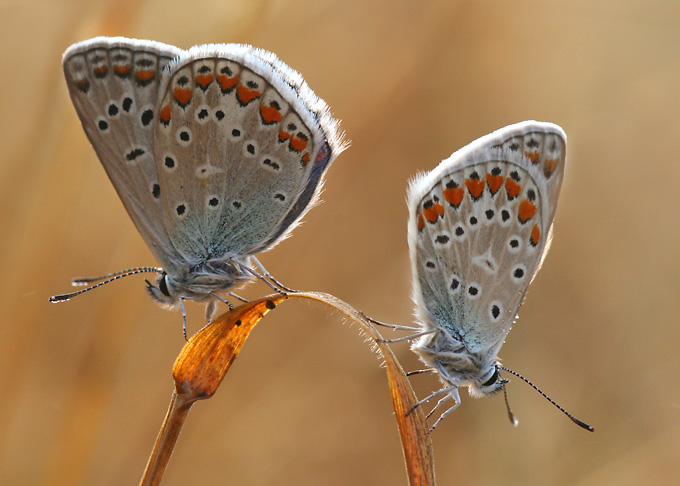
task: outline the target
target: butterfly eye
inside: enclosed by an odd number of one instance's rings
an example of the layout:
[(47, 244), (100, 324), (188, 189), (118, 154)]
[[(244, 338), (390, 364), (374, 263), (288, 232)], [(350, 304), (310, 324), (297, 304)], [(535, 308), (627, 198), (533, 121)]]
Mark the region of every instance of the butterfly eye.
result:
[(158, 285), (159, 290), (165, 295), (165, 296), (170, 297), (170, 293), (167, 284), (167, 274), (163, 273), (163, 275), (159, 278)]
[(495, 384), (499, 377), (499, 374), (497, 369), (495, 369), (493, 374), (490, 379), (486, 381), (483, 385), (485, 387)]

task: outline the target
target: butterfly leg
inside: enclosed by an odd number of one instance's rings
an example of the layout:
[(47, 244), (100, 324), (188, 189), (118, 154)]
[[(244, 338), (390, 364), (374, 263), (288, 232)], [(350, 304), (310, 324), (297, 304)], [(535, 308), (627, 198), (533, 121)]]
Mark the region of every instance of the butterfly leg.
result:
[[(229, 301), (217, 294), (212, 291), (211, 291), (208, 293), (228, 306), (230, 310), (233, 310), (234, 308), (233, 303), (232, 305)], [(229, 294), (232, 295), (234, 294)]]
[(410, 377), (416, 375), (426, 373), (435, 373), (437, 370), (433, 368), (426, 368), (428, 369), (423, 369), (410, 371), (406, 373), (406, 376)]
[[(217, 309), (217, 305), (215, 300), (211, 300), (206, 307), (206, 320), (208, 323), (212, 322), (212, 319), (216, 313)], [(207, 293), (216, 299), (224, 303), (228, 306), (230, 310), (234, 310), (234, 305), (227, 300), (211, 290)]]
[(429, 419), (434, 413), (444, 402), (450, 398), (450, 397), (449, 393), (437, 401), (437, 403), (426, 416), (426, 419)]
[[(453, 392), (451, 394), (455, 402), (455, 404), (443, 413), (435, 422), (429, 430), (430, 434), (437, 427), (439, 423), (449, 415), (459, 406), (460, 402), (460, 398), (457, 389)], [(444, 397), (447, 398), (449, 397)]]
[(214, 300), (211, 300), (206, 306), (205, 310), (205, 314), (206, 322), (211, 323), (214, 316), (216, 314), (217, 306)]
[(414, 411), (418, 407), (427, 402), (431, 399), (437, 396), (444, 394), (452, 394), (459, 402), (459, 396), (457, 390), (457, 385), (451, 385), (451, 386), (440, 389), (434, 392), (425, 398), (416, 403), (406, 414), (407, 416)]
[(376, 340), (377, 342), (390, 344), (393, 343), (412, 340), (423, 336), (439, 332), (438, 330), (427, 330), (429, 331), (424, 331), (411, 335), (399, 338), (391, 339), (387, 340), (381, 339)]
[(359, 311), (361, 316), (370, 322), (377, 325), (390, 328), (392, 329), (399, 330), (417, 331), (418, 328), (407, 326), (397, 325), (385, 323), (374, 319), (365, 314), (363, 311)]
[(254, 256), (251, 256), (252, 260), (256, 263), (262, 273), (263, 273), (264, 277), (270, 280), (277, 286), (287, 292), (291, 292), (292, 293), (297, 292), (296, 290), (289, 288), (281, 283), (270, 274), (258, 259)]
[(248, 300), (232, 292), (229, 292), (229, 295), (239, 300), (244, 303), (250, 302)]
[[(248, 266), (244, 264), (233, 259), (231, 259), (232, 265), (236, 266), (248, 273), (249, 273), (266, 284), (276, 292), (283, 295), (286, 295), (286, 287), (280, 286), (275, 285), (272, 281), (276, 281), (273, 279), (269, 280), (266, 276), (259, 273)], [(251, 257), (256, 261), (255, 257)]]
[(179, 303), (183, 318), (183, 333), (184, 337), (188, 342), (187, 333), (187, 325), (186, 327), (187, 319), (187, 315), (186, 310), (184, 304), (184, 296), (179, 296)]

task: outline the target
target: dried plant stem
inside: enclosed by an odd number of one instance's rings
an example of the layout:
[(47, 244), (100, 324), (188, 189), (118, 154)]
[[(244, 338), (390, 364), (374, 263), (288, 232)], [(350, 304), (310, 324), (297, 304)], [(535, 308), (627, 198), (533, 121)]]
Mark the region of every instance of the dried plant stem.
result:
[(159, 485), (170, 458), (183, 425), (191, 407), (196, 400), (184, 394), (177, 393), (177, 391), (173, 391), (170, 406), (160, 430), (143, 476), (140, 482), (140, 486), (154, 486)]

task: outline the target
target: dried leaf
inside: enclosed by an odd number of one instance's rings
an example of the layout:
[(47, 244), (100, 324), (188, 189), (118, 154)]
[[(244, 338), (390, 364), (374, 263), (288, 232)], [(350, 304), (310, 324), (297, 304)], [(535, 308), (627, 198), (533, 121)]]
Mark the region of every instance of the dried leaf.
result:
[(267, 313), (289, 297), (279, 294), (246, 303), (222, 315), (191, 337), (178, 356), (173, 367), (173, 376), (178, 394), (189, 394), (194, 400), (209, 398), (213, 395), (254, 327)]

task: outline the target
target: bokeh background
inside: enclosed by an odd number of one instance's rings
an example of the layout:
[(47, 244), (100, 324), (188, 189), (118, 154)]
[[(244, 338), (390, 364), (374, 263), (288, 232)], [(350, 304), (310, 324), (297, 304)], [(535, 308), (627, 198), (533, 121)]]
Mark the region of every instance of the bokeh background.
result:
[[(438, 484), (674, 484), (680, 452), (680, 274), (679, 270), (680, 2), (655, 0), (392, 1), (151, 1), (25, 1), (0, 4), (0, 37), (3, 59), (0, 81), (0, 267), (2, 274), (0, 293), (0, 484), (136, 484), (170, 400), (172, 362), (183, 344), (180, 314), (163, 311), (149, 300), (141, 278), (129, 278), (61, 305), (48, 304), (48, 296), (70, 290), (69, 278), (156, 263), (132, 225), (86, 139), (69, 100), (60, 67), (61, 54), (71, 43), (102, 34), (154, 39), (186, 48), (205, 42), (246, 42), (271, 50), (300, 72), (340, 119), (352, 145), (329, 170), (323, 204), (312, 211), (291, 238), (260, 258), (270, 272), (294, 288), (329, 292), (383, 321), (411, 323), (410, 278), (407, 252), (405, 191), (409, 177), (431, 168), (456, 149), (497, 128), (526, 119), (550, 120), (563, 126), (569, 137), (566, 177), (557, 214), (553, 247), (500, 354), (506, 365), (528, 376), (571, 412), (597, 427), (594, 435), (581, 430), (526, 385), (514, 379), (508, 390), (520, 427), (509, 425), (501, 396), (475, 401), (462, 392), (463, 404), (433, 433)], [(321, 306), (291, 301), (267, 316), (256, 329), (215, 397), (193, 407), (163, 484), (390, 485), (407, 484), (384, 369), (355, 329)], [(439, 386), (435, 378), (421, 375), (411, 380), (421, 398)], [(392, 346), (408, 370), (421, 367), (405, 343)], [(190, 303), (190, 332), (203, 326), (203, 308)], [(269, 293), (263, 284), (253, 284), (241, 293), (253, 298)]]

